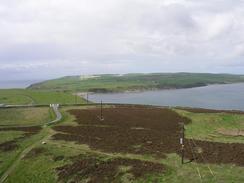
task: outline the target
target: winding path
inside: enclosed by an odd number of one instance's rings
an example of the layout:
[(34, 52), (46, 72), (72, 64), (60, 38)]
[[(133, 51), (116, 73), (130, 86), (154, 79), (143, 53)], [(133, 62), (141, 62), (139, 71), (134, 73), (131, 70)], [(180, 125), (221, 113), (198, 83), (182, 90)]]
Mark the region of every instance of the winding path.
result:
[[(43, 141), (45, 141), (53, 135), (52, 131), (49, 127), (49, 131), (48, 135), (46, 135), (41, 139), (40, 139), (24, 149), (18, 156), (16, 159), (9, 167), (4, 173), (0, 179), (0, 183), (3, 183), (13, 171), (21, 160), (23, 158), (37, 145), (41, 143)], [(58, 122), (62, 119), (62, 115), (59, 111), (58, 109), (59, 105), (58, 104), (54, 104), (51, 106), (56, 115), (56, 119), (52, 121), (45, 123), (46, 124), (42, 127), (45, 128), (50, 125), (54, 124)]]
[(58, 122), (62, 119), (62, 115), (59, 110), (58, 111), (59, 105), (58, 104), (54, 104), (52, 105), (53, 111), (54, 111), (56, 115), (56, 119), (52, 121), (46, 123), (46, 125), (50, 125), (54, 124)]

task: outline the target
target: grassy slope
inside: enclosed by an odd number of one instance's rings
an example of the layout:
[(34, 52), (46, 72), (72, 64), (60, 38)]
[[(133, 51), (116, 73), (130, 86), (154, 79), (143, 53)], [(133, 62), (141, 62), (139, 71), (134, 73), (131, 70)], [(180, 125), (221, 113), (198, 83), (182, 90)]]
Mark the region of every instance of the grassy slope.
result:
[(49, 90), (81, 91), (106, 92), (110, 91), (115, 92), (129, 90), (151, 89), (158, 88), (156, 89), (175, 88), (187, 88), (191, 87), (204, 86), (208, 84), (220, 84), (229, 83), (244, 82), (244, 76), (237, 75), (221, 74), (203, 74), (183, 73), (167, 74), (157, 73), (152, 74), (127, 74), (122, 76), (116, 75), (96, 75), (99, 77), (92, 78), (88, 78), (84, 79), (79, 76), (70, 76), (52, 80), (47, 81), (40, 83), (35, 84), (29, 87), (30, 89)]
[[(48, 142), (44, 147), (40, 145), (36, 147), (46, 148), (45, 149), (44, 153), (40, 154), (39, 156), (26, 159), (22, 160), (18, 167), (17, 168), (7, 181), (8, 182), (13, 182), (13, 183), (17, 180), (21, 182), (26, 182), (28, 176), (28, 182), (38, 183), (39, 182), (45, 182), (52, 183), (56, 182), (57, 177), (56, 176), (55, 172), (55, 168), (61, 166), (70, 162), (68, 159), (69, 156), (74, 156), (80, 154), (81, 152), (80, 150), (67, 148), (58, 146), (59, 145), (51, 144), (50, 145), (49, 140)], [(63, 159), (65, 160), (58, 161), (54, 161), (54, 158), (58, 156), (62, 156), (67, 157)]]
[(1, 90), (0, 91), (0, 105), (1, 103), (8, 104), (44, 104), (57, 103), (64, 104), (75, 103), (77, 99), (78, 104), (79, 103), (83, 103), (85, 101), (81, 98), (75, 96), (70, 93), (57, 92), (47, 91), (39, 91), (20, 89), (3, 89)]
[(39, 107), (37, 108), (6, 108), (0, 109), (0, 125), (14, 125), (18, 126), (25, 125), (36, 125), (43, 124), (48, 121), (49, 121), (54, 118), (51, 115), (51, 109), (47, 107)]
[(42, 130), (41, 132), (30, 137), (19, 141), (18, 142), (19, 147), (12, 151), (8, 152), (1, 152), (0, 150), (0, 163), (1, 161), (0, 168), (0, 176), (2, 176), (2, 175), (8, 168), (16, 159), (25, 148), (36, 142), (44, 137), (47, 133), (46, 131)]
[(217, 131), (222, 128), (228, 130), (233, 130), (237, 129), (240, 130), (244, 130), (244, 115), (233, 114), (219, 113), (193, 113), (177, 109), (176, 111), (180, 114), (189, 118), (193, 121), (192, 122), (186, 126), (186, 136), (189, 138), (194, 137), (194, 139), (205, 140), (210, 141), (236, 143), (243, 143), (244, 141), (244, 137), (242, 136), (235, 136), (235, 137), (223, 135)]
[[(45, 107), (41, 107), (43, 108), (25, 108), (17, 109), (13, 108), (9, 109), (0, 109), (0, 125), (11, 125), (15, 126), (28, 125), (41, 125), (45, 122), (52, 121), (50, 120), (56, 119), (55, 118), (49, 108)], [(40, 139), (44, 136), (48, 134), (48, 130), (43, 130), (39, 133), (34, 135), (27, 138), (17, 140), (17, 144), (20, 145), (15, 149), (11, 151), (5, 152), (0, 151), (0, 177), (6, 169), (10, 166), (21, 152), (27, 147)], [(0, 142), (3, 143), (17, 138), (22, 136), (25, 133), (21, 131), (16, 131), (10, 130), (12, 131), (1, 131), (0, 134), (0, 138), (1, 138)]]
[(0, 134), (0, 144), (6, 142), (6, 141), (10, 141), (23, 136), (24, 132), (18, 131), (1, 131)]
[[(147, 154), (147, 156), (130, 154), (118, 154), (106, 153), (91, 149), (85, 145), (81, 145), (70, 142), (56, 141), (49, 139), (46, 145), (37, 144), (37, 147), (41, 147), (45, 149), (44, 153), (42, 153), (30, 158), (21, 160), (19, 165), (18, 165), (13, 173), (6, 181), (10, 183), (18, 181), (19, 182), (33, 182), (37, 183), (42, 182), (48, 182), (52, 183), (57, 182), (57, 176), (55, 170), (55, 168), (71, 162), (70, 161), (69, 157), (81, 154), (95, 154), (103, 156), (106, 158), (120, 157), (136, 159), (157, 162), (162, 163), (167, 166), (167, 170), (166, 174), (158, 175), (157, 174), (158, 182), (171, 182), (175, 183), (202, 182), (243, 182), (244, 178), (242, 174), (243, 169), (244, 168), (232, 165), (212, 165), (193, 163), (188, 163), (182, 166), (180, 162), (180, 157), (175, 154), (169, 154), (167, 159), (155, 159)], [(192, 120), (192, 124), (188, 125), (186, 133), (188, 137), (191, 136), (195, 138), (206, 139), (206, 136), (220, 125), (225, 128), (233, 128), (240, 127), (244, 118), (240, 115), (224, 114), (196, 114), (187, 112), (180, 110), (176, 110), (181, 114), (190, 117)], [(64, 114), (64, 118), (62, 124), (69, 125), (67, 124), (74, 125), (74, 117), (66, 112), (70, 107), (62, 108), (62, 113)], [(146, 179), (141, 179), (135, 182), (151, 182), (155, 177), (155, 175), (149, 175)], [(56, 161), (54, 159), (59, 156), (63, 156), (63, 159)], [(229, 140), (235, 142), (236, 137), (230, 137)], [(207, 126), (214, 126), (203, 130), (197, 128), (204, 128)], [(209, 166), (214, 173), (213, 177), (209, 170)], [(47, 132), (42, 132), (38, 136), (42, 136)], [(225, 138), (220, 138), (219, 141), (225, 141)], [(0, 157), (9, 157), (6, 155), (3, 156), (0, 152)], [(203, 127), (201, 123), (207, 123)], [(198, 170), (202, 177), (201, 179), (199, 176)], [(202, 120), (209, 116), (207, 120)], [(80, 109), (83, 107), (75, 107)], [(207, 139), (210, 140), (217, 140), (215, 139)], [(197, 132), (193, 131), (197, 130)]]
[[(134, 181), (137, 183), (145, 183), (154, 182), (156, 181), (149, 181), (157, 178), (158, 182), (186, 183), (201, 182), (209, 183), (212, 182), (221, 182), (225, 183), (230, 182), (243, 182), (244, 178), (242, 174), (243, 168), (238, 166), (230, 165), (209, 165), (205, 164), (189, 163), (182, 166), (181, 161), (179, 156), (175, 154), (169, 154), (166, 159), (156, 159), (147, 155), (147, 156), (128, 154), (116, 154), (104, 153), (96, 150), (96, 151), (90, 149), (86, 146), (75, 144), (76, 143), (49, 140), (44, 148), (45, 148), (45, 153), (39, 154), (38, 156), (22, 161), (15, 171), (9, 178), (6, 182), (15, 182), (18, 180), (23, 182), (27, 181), (27, 177), (29, 182), (33, 182), (37, 183), (46, 182), (54, 183), (57, 182), (57, 175), (54, 169), (65, 164), (69, 164), (69, 157), (75, 156), (81, 154), (86, 154), (96, 156), (103, 156), (105, 159), (117, 157), (128, 158), (161, 163), (167, 166), (167, 171), (165, 174), (157, 175), (149, 175), (145, 178)], [(54, 157), (61, 156), (64, 158), (59, 161), (54, 161)], [(209, 170), (209, 166), (214, 173), (213, 177)], [(200, 173), (202, 178), (199, 177), (198, 170)], [(123, 183), (123, 181), (116, 180)], [(124, 183), (128, 183), (125, 180)]]

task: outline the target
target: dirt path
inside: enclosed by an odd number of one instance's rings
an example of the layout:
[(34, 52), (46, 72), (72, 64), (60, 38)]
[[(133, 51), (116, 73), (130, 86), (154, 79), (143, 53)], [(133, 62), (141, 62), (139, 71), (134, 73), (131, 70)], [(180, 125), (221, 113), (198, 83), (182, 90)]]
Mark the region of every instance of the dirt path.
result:
[[(46, 124), (43, 128), (46, 128), (48, 130), (48, 134), (46, 135), (42, 138), (32, 144), (24, 149), (16, 159), (9, 167), (4, 173), (0, 179), (0, 183), (3, 183), (14, 170), (17, 166), (21, 160), (22, 159), (37, 145), (41, 143), (42, 141), (46, 141), (49, 138), (54, 134), (54, 131), (46, 126), (56, 123), (62, 119), (62, 116), (58, 109), (58, 107), (59, 106), (55, 105), (52, 107), (56, 115), (56, 119), (52, 121), (46, 123)], [(44, 130), (46, 129), (42, 129)]]

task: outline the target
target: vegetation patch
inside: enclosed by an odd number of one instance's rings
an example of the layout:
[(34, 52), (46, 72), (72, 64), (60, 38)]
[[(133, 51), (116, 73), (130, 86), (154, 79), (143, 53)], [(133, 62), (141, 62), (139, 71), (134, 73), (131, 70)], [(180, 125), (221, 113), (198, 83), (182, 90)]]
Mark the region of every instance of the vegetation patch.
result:
[(41, 91), (37, 89), (37, 90), (17, 89), (1, 89), (0, 92), (0, 104), (49, 104), (53, 103), (64, 104), (79, 103), (83, 103), (86, 101), (85, 100), (72, 94), (72, 93), (53, 91)]
[[(200, 140), (211, 141), (229, 143), (243, 143), (244, 141), (244, 137), (240, 135), (241, 133), (244, 129), (244, 115), (240, 114), (221, 113), (198, 113), (175, 109), (175, 111), (184, 116), (188, 118), (193, 122), (189, 123), (185, 126), (186, 130), (186, 137)], [(236, 134), (236, 136), (233, 136), (227, 135), (227, 133), (230, 134), (230, 132), (234, 135)]]
[(59, 161), (60, 161), (64, 159), (66, 157), (59, 155), (61, 156), (57, 156), (53, 157), (53, 161), (56, 161), (54, 162)]
[(21, 131), (26, 132), (26, 135), (31, 134), (35, 134), (39, 132), (41, 131), (39, 130), (43, 129), (39, 126), (33, 126), (29, 127), (10, 127), (0, 128), (0, 131)]
[(42, 147), (38, 147), (34, 148), (29, 152), (26, 154), (24, 158), (26, 159), (33, 158), (34, 158), (43, 153), (47, 150), (46, 149)]
[(109, 159), (104, 159), (98, 156), (85, 156), (84, 155), (73, 158), (73, 162), (71, 164), (65, 165), (56, 169), (58, 173), (59, 180), (65, 182), (68, 180), (73, 180), (71, 181), (77, 182), (81, 180), (86, 180), (87, 183), (95, 183), (99, 182), (104, 183), (117, 181), (115, 182), (121, 182), (122, 177), (126, 175), (130, 174), (130, 181), (136, 180), (138, 178), (146, 177), (146, 175), (151, 174), (155, 174), (164, 173), (165, 167), (161, 164), (143, 161), (132, 159), (117, 158)]
[(37, 125), (41, 125), (48, 121), (50, 121), (53, 119), (50, 113), (50, 112), (52, 109), (48, 107), (38, 107), (34, 108), (30, 107), (31, 108), (4, 108), (0, 109), (0, 117), (1, 121), (0, 122), (0, 127), (3, 126), (18, 126)]
[(189, 88), (194, 87), (205, 86), (209, 84), (220, 84), (231, 83), (244, 82), (244, 78), (240, 75), (218, 74), (192, 73), (152, 73), (148, 74), (129, 74), (121, 75), (111, 74), (97, 75), (90, 77), (86, 77), (86, 79), (81, 79), (81, 76), (69, 76), (34, 84), (29, 87), (31, 89), (41, 90), (72, 91), (76, 91), (85, 92), (89, 91), (94, 92), (105, 92), (103, 93), (111, 92), (115, 92), (139, 90), (162, 89), (166, 89)]
[(13, 140), (17, 138), (22, 137), (24, 136), (24, 132), (20, 131), (1, 131), (0, 134), (0, 144), (4, 142)]
[[(142, 154), (153, 154), (156, 156), (160, 156), (164, 157), (165, 153), (173, 151), (178, 148), (178, 142), (180, 127), (177, 121), (184, 121), (187, 123), (187, 119), (182, 117), (170, 109), (163, 109), (136, 107), (120, 107), (116, 108), (108, 108), (104, 109), (104, 120), (100, 122), (99, 114), (100, 116), (100, 110), (96, 109), (72, 110), (71, 113), (77, 117), (78, 126), (57, 126), (53, 129), (63, 133), (59, 133), (53, 136), (54, 139), (61, 140), (76, 141), (82, 144), (88, 144), (91, 148), (111, 152), (118, 152)], [(148, 130), (134, 130), (134, 128), (142, 128)], [(134, 145), (141, 145), (140, 148), (135, 149)], [(106, 128), (99, 126), (106, 125)], [(170, 142), (174, 140), (174, 144)]]
[[(15, 150), (19, 145), (18, 144), (19, 141), (31, 136), (38, 133), (41, 129), (40, 127), (10, 127), (6, 128), (0, 128), (0, 133), (1, 133), (5, 134), (5, 142), (2, 142), (0, 145), (0, 150), (4, 152)], [(12, 132), (18, 131), (25, 132), (20, 134), (22, 135), (18, 134)], [(6, 140), (8, 139), (13, 139), (11, 140)], [(6, 136), (7, 133), (8, 136)], [(12, 134), (13, 134), (15, 135), (13, 136)]]
[(196, 108), (192, 108), (182, 107), (178, 107), (178, 109), (181, 109), (189, 112), (196, 113), (219, 113), (234, 114), (244, 114), (244, 112), (243, 111), (233, 110), (218, 110), (212, 109)]
[[(189, 124), (190, 120), (181, 116), (172, 110), (168, 109), (153, 108), (121, 107), (109, 108), (104, 109), (103, 114), (104, 120), (101, 121), (99, 117), (100, 113), (100, 109), (71, 110), (70, 112), (75, 115), (78, 126), (57, 126), (53, 128), (59, 132), (52, 137), (57, 140), (75, 141), (81, 144), (87, 144), (93, 149), (108, 152), (118, 153), (147, 154), (163, 158), (167, 154), (174, 153), (181, 154), (180, 150), (179, 139), (181, 135), (181, 123)], [(244, 158), (242, 155), (244, 152), (244, 144), (234, 143), (221, 143), (198, 140), (194, 139), (194, 145), (191, 138), (186, 139), (186, 157), (192, 159), (194, 155), (194, 160), (200, 163), (214, 163), (218, 164), (223, 163), (231, 163), (243, 166), (244, 164)], [(192, 148), (197, 149), (201, 149), (200, 153), (196, 153), (192, 152)], [(111, 127), (103, 128), (94, 125), (106, 125)], [(132, 128), (144, 128), (149, 130), (133, 130)], [(83, 126), (85, 124), (94, 126)], [(202, 156), (206, 157), (203, 160)]]
[(0, 144), (0, 151), (7, 152), (7, 151), (11, 151), (17, 148), (18, 146), (16, 142), (18, 141), (15, 140), (10, 140), (12, 141), (8, 141)]
[(229, 130), (221, 128), (219, 130), (218, 128), (218, 133), (229, 136), (244, 136), (244, 130), (236, 129)]

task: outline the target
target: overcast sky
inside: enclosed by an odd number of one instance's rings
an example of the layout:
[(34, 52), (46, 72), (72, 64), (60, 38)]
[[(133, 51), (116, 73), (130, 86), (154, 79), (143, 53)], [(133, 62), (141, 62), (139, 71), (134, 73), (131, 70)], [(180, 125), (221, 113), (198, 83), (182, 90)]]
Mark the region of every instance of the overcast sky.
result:
[(177, 72), (181, 71), (194, 72), (244, 73), (244, 1), (240, 0), (123, 0), (0, 0), (0, 79), (45, 79), (68, 75), (77, 75), (101, 73), (159, 72)]

